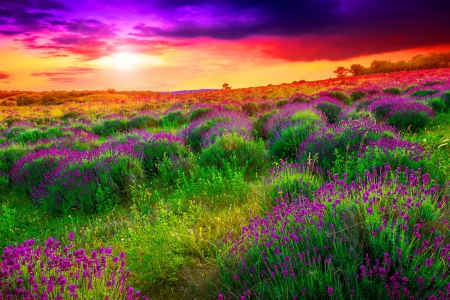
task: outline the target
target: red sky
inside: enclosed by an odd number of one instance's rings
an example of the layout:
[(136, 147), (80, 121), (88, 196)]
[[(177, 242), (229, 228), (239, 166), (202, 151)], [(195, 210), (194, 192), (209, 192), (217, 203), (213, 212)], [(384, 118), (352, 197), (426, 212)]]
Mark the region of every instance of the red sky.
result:
[(158, 0), (154, 1), (136, 0), (125, 1), (107, 0), (0, 0), (0, 90), (85, 90), (114, 88), (118, 90), (143, 90), (166, 91), (208, 88), (220, 88), (225, 81), (233, 88), (330, 78), (337, 66), (349, 66), (355, 62), (367, 66), (374, 60), (409, 60), (413, 55), (450, 50), (450, 39), (447, 14), (450, 9), (450, 2), (442, 0), (419, 0), (415, 1), (397, 0), (330, 0), (266, 1), (244, 0), (221, 1), (203, 0)]

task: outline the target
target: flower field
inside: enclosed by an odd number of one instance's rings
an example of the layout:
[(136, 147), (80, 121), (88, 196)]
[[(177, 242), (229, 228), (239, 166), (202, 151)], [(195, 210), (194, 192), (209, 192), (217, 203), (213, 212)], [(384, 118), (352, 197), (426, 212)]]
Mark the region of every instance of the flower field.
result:
[(122, 95), (119, 99), (45, 106), (6, 107), (0, 113), (0, 299), (450, 299), (450, 69), (431, 70), (360, 76), (313, 82), (297, 82), (276, 86), (177, 94), (163, 93)]

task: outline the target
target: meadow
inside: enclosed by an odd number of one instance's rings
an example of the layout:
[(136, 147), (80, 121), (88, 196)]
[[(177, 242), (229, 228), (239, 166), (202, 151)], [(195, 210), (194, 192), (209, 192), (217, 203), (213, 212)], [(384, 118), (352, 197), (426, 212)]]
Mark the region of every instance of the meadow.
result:
[(35, 105), (20, 105), (20, 94), (0, 111), (0, 299), (450, 299), (450, 68), (358, 76), (311, 82), (304, 81), (261, 87), (175, 94), (130, 92), (83, 96), (67, 101)]

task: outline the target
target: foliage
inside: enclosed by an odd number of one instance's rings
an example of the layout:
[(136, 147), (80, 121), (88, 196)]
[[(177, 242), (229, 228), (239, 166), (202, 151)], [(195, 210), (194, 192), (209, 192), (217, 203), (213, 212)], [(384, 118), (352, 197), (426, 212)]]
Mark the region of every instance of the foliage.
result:
[(333, 124), (337, 122), (338, 117), (341, 112), (345, 107), (346, 106), (339, 101), (329, 98), (330, 99), (324, 98), (320, 98), (315, 100), (310, 104), (312, 105), (317, 109), (323, 112), (327, 118), (327, 120), (329, 124)]
[(393, 105), (390, 109), (389, 113), (387, 116), (387, 121), (390, 125), (394, 126), (400, 130), (405, 131), (405, 130), (416, 131), (425, 127), (434, 116), (434, 112), (427, 106), (425, 104), (414, 102), (398, 102)]
[(266, 150), (262, 141), (257, 141), (247, 140), (241, 136), (235, 133), (230, 133), (217, 138), (214, 144), (207, 148), (203, 149), (199, 157), (199, 164), (202, 166), (211, 166), (223, 170), (228, 162), (233, 167), (245, 169), (245, 175), (251, 177), (263, 171), (267, 162), (265, 155)]
[[(418, 298), (441, 299), (448, 296), (448, 265), (449, 245), (444, 242), (448, 237), (444, 230), (449, 226), (436, 227), (440, 218), (448, 213), (449, 197), (441, 187), (433, 185), (428, 175), (399, 169), (393, 174), (388, 166), (377, 172), (366, 172), (363, 180), (348, 184), (334, 176), (331, 182), (319, 188), (312, 199), (301, 196), (294, 201), (280, 198), (273, 210), (264, 215), (252, 218), (249, 225), (243, 228), (241, 237), (226, 239), (223, 250), (227, 253), (218, 258), (223, 286), (219, 299), (232, 295), (255, 298), (275, 299), (282, 295), (287, 298), (316, 299), (338, 298), (342, 299), (374, 297), (380, 299), (388, 299), (413, 296)], [(403, 184), (401, 178), (407, 178)]]
[(84, 248), (76, 249), (73, 243), (74, 235), (71, 231), (69, 235), (69, 243), (65, 246), (51, 238), (46, 241), (44, 246), (37, 246), (32, 239), (16, 246), (11, 245), (3, 249), (1, 260), (0, 294), (7, 299), (47, 299), (47, 297), (54, 299), (84, 298), (101, 299), (140, 299), (145, 300), (149, 298), (140, 295), (140, 291), (127, 285), (129, 275), (129, 271), (125, 269), (125, 255), (122, 251), (119, 256), (112, 256), (112, 248), (102, 248), (95, 250), (88, 254)]
[(326, 170), (331, 170), (336, 160), (337, 154), (342, 155), (346, 155), (359, 150), (370, 141), (375, 141), (383, 137), (392, 137), (396, 136), (394, 128), (384, 125), (380, 125), (369, 119), (361, 119), (357, 120), (348, 120), (343, 122), (338, 126), (330, 125), (322, 127), (312, 134), (304, 141), (299, 145), (298, 152), (298, 159), (300, 163), (306, 163), (312, 156), (316, 161), (317, 165)]

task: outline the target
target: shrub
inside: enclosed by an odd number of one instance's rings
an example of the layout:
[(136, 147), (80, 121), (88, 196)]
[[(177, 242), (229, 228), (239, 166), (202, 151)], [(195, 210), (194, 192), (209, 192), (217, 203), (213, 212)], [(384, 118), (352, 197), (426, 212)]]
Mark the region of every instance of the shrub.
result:
[(403, 90), (401, 88), (397, 87), (389, 87), (383, 90), (386, 93), (393, 95), (399, 95), (403, 93)]
[(166, 125), (175, 124), (182, 124), (188, 121), (188, 118), (182, 109), (181, 109), (175, 108), (177, 109), (171, 109), (168, 111), (166, 113), (160, 120), (160, 124), (168, 124)]
[(202, 150), (199, 159), (199, 164), (202, 166), (211, 166), (220, 170), (224, 169), (227, 163), (234, 167), (244, 169), (246, 176), (252, 176), (256, 173), (261, 172), (265, 167), (267, 162), (265, 155), (266, 150), (262, 141), (257, 141), (247, 140), (236, 133), (232, 133), (230, 134), (226, 134), (217, 138), (214, 144), (207, 148)]
[(423, 148), (420, 144), (410, 142), (406, 140), (402, 140), (390, 138), (382, 138), (375, 141), (370, 141), (361, 149), (357, 152), (354, 152), (347, 155), (336, 154), (336, 160), (333, 168), (330, 173), (334, 174), (345, 175), (348, 182), (355, 180), (360, 176), (364, 174), (366, 170), (371, 170), (388, 165), (393, 169), (400, 167), (404, 168), (407, 167), (411, 170), (418, 170), (427, 171), (425, 160), (428, 157)]
[(63, 121), (74, 120), (82, 115), (82, 114), (76, 111), (70, 111), (62, 115), (60, 119)]
[(406, 93), (413, 89), (417, 87), (417, 85), (415, 84), (410, 84), (412, 85), (409, 85), (404, 89), (404, 93)]
[(438, 91), (439, 90), (430, 89), (426, 89), (424, 90), (416, 90), (411, 93), (412, 96), (421, 97), (431, 96), (432, 95), (437, 93)]
[(265, 129), (265, 126), (268, 120), (278, 112), (277, 110), (270, 110), (272, 111), (265, 112), (260, 115), (252, 122), (253, 134), (256, 138), (261, 138), (265, 140), (269, 137)]
[(345, 107), (345, 105), (341, 102), (334, 99), (328, 98), (319, 98), (310, 103), (312, 106), (321, 111), (325, 114), (326, 117), (329, 124), (333, 124), (337, 122), (338, 117), (341, 112)]
[(192, 122), (201, 118), (205, 117), (212, 109), (212, 107), (197, 107), (191, 111), (189, 115), (189, 122)]
[(356, 102), (353, 105), (356, 111), (368, 110), (367, 109), (371, 103), (372, 105), (372, 103), (377, 100), (375, 99), (371, 98), (373, 99), (366, 99), (362, 101)]
[(186, 157), (182, 156), (176, 156), (172, 154), (164, 156), (160, 163), (157, 166), (158, 176), (158, 180), (164, 184), (168, 186), (175, 184), (180, 177), (180, 176), (184, 176), (189, 177), (191, 172), (195, 167), (195, 162), (193, 154), (189, 152)]
[(53, 138), (51, 139), (62, 137), (66, 135), (60, 128), (56, 127), (51, 127), (49, 128), (44, 130), (36, 129), (30, 129), (17, 134), (12, 140), (25, 143), (30, 142), (32, 143), (37, 141), (40, 140), (48, 139)]
[(387, 116), (387, 120), (390, 125), (394, 126), (400, 130), (410, 130), (413, 132), (425, 127), (428, 123), (434, 116), (434, 112), (429, 107), (424, 104), (410, 101), (398, 102), (393, 105), (390, 110)]
[(0, 270), (2, 275), (0, 279), (0, 295), (8, 299), (75, 299), (79, 297), (83, 299), (126, 299), (148, 300), (145, 296), (140, 297), (140, 292), (127, 285), (130, 272), (125, 269), (125, 255), (122, 251), (119, 256), (112, 257), (112, 248), (100, 248), (88, 254), (85, 249), (75, 249), (73, 242), (73, 233), (69, 233), (69, 244), (63, 246), (60, 242), (50, 238), (45, 242), (45, 246), (37, 246), (34, 240), (28, 240), (16, 246), (11, 245), (3, 249), (3, 254), (0, 261)]
[(444, 112), (448, 109), (444, 99), (440, 97), (435, 97), (433, 98), (428, 98), (427, 100), (427, 104), (432, 107), (433, 111), (436, 113)]
[(31, 153), (34, 149), (28, 145), (13, 143), (9, 143), (0, 147), (0, 171), (4, 174), (9, 174), (10, 170), (13, 166), (14, 162), (18, 160), (29, 153)]
[(242, 110), (247, 116), (251, 117), (255, 115), (258, 111), (259, 107), (258, 103), (252, 101), (250, 102), (246, 102), (241, 105)]
[(354, 102), (363, 98), (367, 96), (368, 94), (366, 92), (358, 90), (356, 90), (351, 92), (350, 96), (353, 102)]
[(450, 110), (450, 91), (445, 91), (442, 96), (443, 99), (446, 104), (447, 110)]
[(282, 100), (277, 100), (275, 103), (277, 107), (281, 107), (288, 103), (288, 100), (284, 99), (280, 99)]
[(158, 126), (159, 122), (158, 118), (152, 115), (138, 115), (128, 120), (128, 127), (131, 128), (143, 129), (148, 128), (153, 128)]
[(350, 108), (345, 111), (345, 112), (340, 114), (338, 117), (338, 122), (341, 122), (347, 120), (369, 119), (375, 120), (374, 119), (372, 115), (371, 112), (370, 112), (366, 110), (358, 110), (354, 108)]
[(314, 166), (302, 165), (297, 163), (291, 164), (285, 162), (281, 159), (281, 163), (274, 168), (269, 170), (270, 176), (267, 182), (271, 187), (271, 198), (274, 199), (281, 197), (287, 199), (296, 199), (300, 196), (304, 196), (312, 199), (315, 191), (323, 184), (323, 180), (321, 174), (314, 169)]
[(121, 116), (113, 116), (107, 119), (104, 119), (98, 123), (93, 125), (92, 129), (95, 134), (99, 135), (108, 136), (118, 132), (124, 132), (129, 128), (128, 124), (128, 120), (125, 117)]
[(288, 121), (274, 130), (270, 131), (268, 142), (268, 148), (269, 152), (273, 157), (291, 160), (296, 157), (298, 149), (298, 145), (302, 142), (312, 133), (324, 125), (325, 121), (322, 116), (323, 115), (318, 114), (311, 110), (305, 110), (293, 113)]
[(336, 126), (330, 125), (322, 127), (313, 133), (300, 144), (298, 150), (298, 159), (300, 163), (306, 163), (310, 157), (314, 157), (317, 161), (317, 165), (326, 170), (331, 170), (338, 155), (347, 155), (360, 149), (370, 141), (374, 141), (384, 137), (392, 137), (396, 136), (395, 129), (390, 126), (378, 124), (369, 119), (360, 119), (358, 120), (349, 120), (342, 122), (340, 126)]
[(377, 120), (385, 120), (390, 111), (391, 108), (395, 103), (409, 101), (409, 99), (396, 97), (390, 97), (386, 98), (382, 98), (374, 101), (367, 107), (367, 110), (371, 112)]
[(242, 112), (219, 109), (210, 112), (203, 118), (190, 123), (187, 127), (180, 132), (180, 136), (186, 139), (187, 144), (195, 150), (201, 150), (201, 142), (203, 135), (215, 125), (218, 123), (223, 122), (236, 120), (245, 119), (245, 116)]
[(65, 168), (55, 169), (49, 174), (50, 179), (46, 180), (33, 190), (31, 194), (32, 198), (47, 211), (53, 214), (66, 214), (75, 209), (88, 213), (109, 211), (121, 201), (126, 201), (129, 197), (129, 185), (135, 180), (139, 180), (143, 174), (140, 163), (137, 159), (123, 155), (111, 155), (106, 154), (93, 159), (76, 164), (72, 163)]
[(18, 122), (16, 123), (11, 126), (11, 125), (5, 130), (4, 130), (2, 134), (9, 140), (11, 140), (15, 138), (18, 135), (22, 133), (35, 128), (36, 127), (32, 124), (27, 122)]
[(346, 104), (344, 105), (348, 105), (352, 104), (352, 98), (342, 91), (334, 90), (336, 91), (332, 91), (328, 92), (328, 96), (332, 98), (336, 99), (342, 103)]
[(309, 99), (307, 95), (301, 94), (294, 94), (289, 98), (289, 102), (293, 104), (294, 103), (308, 103), (309, 101)]
[(237, 120), (217, 123), (205, 133), (202, 137), (202, 148), (206, 148), (213, 144), (217, 138), (225, 134), (232, 133), (236, 133), (240, 135), (246, 139), (250, 139), (252, 131), (252, 126), (251, 122), (247, 119), (240, 119), (242, 120)]
[[(266, 135), (270, 136), (271, 132), (278, 130), (282, 127), (286, 126), (288, 124), (292, 124), (293, 120), (291, 119), (296, 112), (309, 111), (312, 117), (313, 114), (320, 116), (319, 118), (324, 117), (324, 116), (320, 111), (313, 108), (309, 106), (305, 103), (296, 103), (294, 104), (288, 104), (283, 107), (278, 113), (273, 115), (267, 119), (264, 130)], [(300, 112), (297, 116), (300, 118), (304, 114)]]
[(188, 151), (184, 143), (184, 140), (180, 138), (169, 133), (158, 133), (145, 140), (141, 147), (144, 155), (143, 160), (143, 164), (145, 168), (148, 173), (148, 175), (153, 176), (158, 174), (158, 166), (163, 160), (165, 156), (183, 157), (187, 157)]
[(218, 261), (223, 286), (219, 299), (236, 296), (244, 298), (267, 299), (277, 299), (281, 297), (291, 299), (407, 299), (412, 296), (416, 299), (446, 299), (448, 295), (450, 245), (445, 243), (447, 223), (439, 217), (448, 213), (449, 195), (443, 193), (442, 187), (434, 186), (427, 175), (400, 169), (392, 173), (388, 166), (376, 172), (366, 172), (364, 180), (348, 184), (334, 176), (331, 182), (325, 184), (317, 190), (312, 200), (301, 196), (295, 201), (280, 198), (273, 210), (263, 215), (252, 218), (249, 225), (243, 228), (241, 237), (224, 239), (225, 243), (223, 250), (226, 254), (219, 256)]

